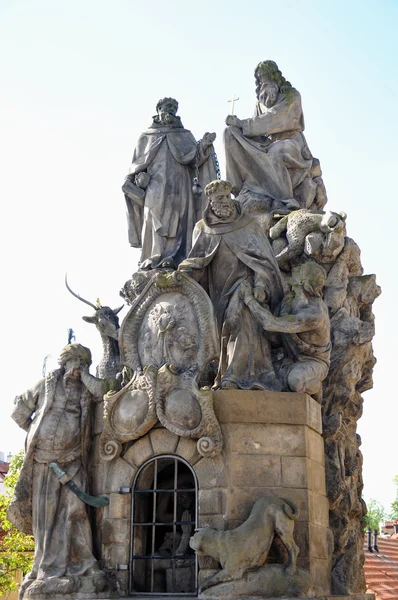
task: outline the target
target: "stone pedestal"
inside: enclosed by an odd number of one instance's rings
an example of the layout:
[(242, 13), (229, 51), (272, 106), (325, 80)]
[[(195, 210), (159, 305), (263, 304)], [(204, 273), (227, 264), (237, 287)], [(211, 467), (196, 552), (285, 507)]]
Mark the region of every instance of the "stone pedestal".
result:
[[(226, 390), (214, 392), (214, 408), (222, 429), (224, 444), (222, 453), (214, 458), (204, 458), (197, 453), (196, 440), (180, 437), (165, 429), (156, 427), (133, 444), (122, 456), (109, 463), (104, 471), (100, 492), (110, 495), (110, 505), (103, 510), (103, 528), (102, 545), (103, 567), (116, 570), (118, 564), (128, 565), (130, 546), (131, 496), (118, 494), (119, 488), (130, 487), (139, 468), (150, 458), (166, 454), (180, 456), (188, 462), (197, 476), (198, 484), (198, 527), (210, 526), (219, 529), (232, 529), (246, 520), (255, 501), (262, 496), (271, 494), (294, 501), (301, 511), (295, 526), (295, 540), (300, 549), (298, 566), (309, 571), (312, 577), (314, 597), (326, 597), (330, 592), (330, 558), (332, 551), (332, 541), (328, 526), (328, 501), (325, 488), (324, 451), (321, 429), (321, 406), (306, 394), (280, 393), (257, 391)], [(209, 575), (218, 566), (210, 557), (199, 557), (199, 582)], [(128, 595), (128, 572), (116, 573), (119, 583), (119, 590)]]
[[(315, 595), (330, 593), (330, 556), (333, 549), (329, 528), (329, 507), (325, 486), (324, 449), (322, 434), (321, 407), (315, 400), (305, 394), (279, 393), (256, 391), (229, 390), (216, 392), (214, 396), (215, 411), (221, 425), (224, 438), (223, 460), (227, 485), (224, 492), (226, 496), (224, 517), (228, 522), (228, 528), (235, 528), (248, 517), (254, 502), (263, 495), (271, 494), (293, 500), (300, 509), (300, 516), (295, 525), (295, 540), (300, 549), (297, 565), (309, 571), (312, 577)], [(208, 506), (216, 506), (217, 502), (209, 501), (208, 492), (200, 492), (199, 507), (201, 526), (212, 525), (214, 521), (204, 516)]]

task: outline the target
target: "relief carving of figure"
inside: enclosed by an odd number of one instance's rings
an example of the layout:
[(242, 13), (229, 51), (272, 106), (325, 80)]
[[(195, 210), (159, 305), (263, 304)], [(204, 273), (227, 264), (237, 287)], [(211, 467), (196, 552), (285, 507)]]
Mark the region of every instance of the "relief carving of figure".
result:
[(174, 98), (163, 98), (158, 102), (151, 126), (139, 138), (127, 179), (123, 187), (127, 206), (128, 231), (130, 246), (142, 248), (140, 263), (140, 269), (153, 269), (161, 267), (175, 268), (188, 254), (191, 247), (191, 238), (194, 225), (201, 217), (203, 210), (203, 196), (195, 195), (192, 186), (197, 166), (199, 170), (199, 182), (203, 186), (215, 178), (216, 172), (212, 156), (214, 152), (213, 145), (215, 133), (205, 133), (199, 145), (190, 131), (184, 128), (177, 113), (178, 103)]
[(261, 327), (244, 303), (239, 291), (239, 285), (246, 279), (254, 289), (254, 296), (259, 303), (265, 302), (274, 310), (283, 296), (281, 275), (267, 237), (255, 216), (243, 213), (239, 203), (231, 199), (231, 183), (224, 181), (214, 181), (207, 186), (205, 190), (209, 203), (203, 218), (195, 227), (193, 238), (193, 247), (187, 259), (181, 263), (179, 270), (184, 271), (199, 282), (209, 294), (214, 306), (221, 343), (219, 367), (215, 387), (227, 388), (280, 390), (281, 386), (275, 375), (271, 360), (270, 344)]
[(322, 208), (326, 202), (326, 194), (318, 161), (313, 158), (304, 136), (304, 121), (300, 94), (283, 76), (275, 62), (269, 60), (259, 63), (255, 71), (257, 101), (254, 116), (247, 119), (240, 119), (232, 114), (226, 118), (227, 128), (225, 132), (226, 167), (227, 179), (232, 182), (234, 195), (247, 191), (265, 195), (275, 200), (289, 200), (296, 198), (300, 206), (307, 208), (314, 204), (314, 208)]
[(310, 261), (294, 268), (292, 274), (292, 292), (285, 296), (278, 316), (274, 316), (270, 311), (260, 305), (255, 299), (249, 285), (245, 281), (241, 286), (241, 293), (247, 306), (252, 314), (261, 324), (265, 331), (282, 333), (286, 354), (278, 373), (286, 389), (293, 392), (303, 392), (312, 395), (321, 391), (322, 383), (329, 371), (331, 346), (330, 337), (330, 324), (327, 306), (322, 299), (322, 292), (326, 277), (324, 269), (315, 262)]
[[(33, 534), (36, 543), (32, 571), (25, 576), (21, 594), (51, 596), (56, 593), (68, 594), (77, 591), (82, 581), (91, 577), (91, 592), (99, 591), (106, 585), (104, 573), (100, 569), (92, 552), (92, 534), (85, 505), (81, 499), (70, 490), (67, 484), (73, 481), (83, 492), (87, 485), (86, 465), (89, 449), (90, 406), (94, 398), (89, 391), (87, 385), (103, 393), (106, 389), (99, 389), (101, 381), (87, 373), (92, 358), (90, 351), (79, 344), (70, 344), (64, 348), (59, 358), (60, 369), (52, 372), (37, 383), (35, 387), (15, 399), (15, 406), (12, 416), (19, 426), (27, 431), (27, 448), (24, 463), (7, 516), (21, 531)], [(66, 473), (60, 480), (50, 467), (50, 463), (55, 463)]]

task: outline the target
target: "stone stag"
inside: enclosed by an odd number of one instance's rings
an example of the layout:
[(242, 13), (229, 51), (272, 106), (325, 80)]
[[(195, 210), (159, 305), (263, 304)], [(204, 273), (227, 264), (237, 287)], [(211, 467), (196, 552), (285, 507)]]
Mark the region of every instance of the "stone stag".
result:
[(118, 314), (123, 307), (123, 305), (116, 309), (113, 309), (108, 306), (102, 306), (98, 300), (96, 305), (83, 298), (71, 289), (65, 275), (65, 284), (69, 292), (75, 297), (86, 304), (92, 307), (95, 311), (94, 315), (82, 317), (84, 321), (94, 324), (99, 332), (101, 337), (103, 348), (103, 352), (101, 360), (97, 367), (96, 372), (97, 377), (104, 379), (111, 378), (115, 379), (117, 374), (122, 370), (120, 364), (120, 355), (118, 339), (119, 323)]

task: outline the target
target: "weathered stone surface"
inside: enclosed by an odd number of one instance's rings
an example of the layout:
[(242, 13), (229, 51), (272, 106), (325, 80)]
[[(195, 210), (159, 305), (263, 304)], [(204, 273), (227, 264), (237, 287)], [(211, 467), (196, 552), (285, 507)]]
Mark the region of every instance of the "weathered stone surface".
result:
[(129, 539), (130, 535), (130, 519), (108, 519), (104, 521), (103, 530), (103, 544), (117, 544), (126, 545), (126, 539)]
[(324, 495), (314, 492), (310, 491), (308, 492), (309, 506), (309, 510), (311, 517), (311, 521), (315, 524), (327, 527), (329, 526), (329, 502), (328, 498)]
[(136, 471), (136, 469), (134, 468), (122, 458), (115, 459), (107, 470), (106, 484), (105, 485), (106, 489), (106, 493), (115, 492), (122, 487), (131, 487)]
[(231, 484), (242, 488), (251, 487), (259, 487), (263, 488), (272, 487), (276, 487), (281, 485), (281, 457), (272, 455), (241, 455), (233, 454), (230, 458), (230, 468)]
[(321, 435), (311, 429), (306, 429), (306, 435), (307, 447), (306, 456), (318, 462), (323, 465), (325, 464), (324, 451), (324, 441)]
[(210, 490), (199, 490), (199, 512), (201, 515), (222, 514), (223, 512), (223, 494), (222, 490), (216, 489)]
[(309, 396), (305, 394), (289, 394), (277, 392), (245, 390), (215, 391), (214, 396), (214, 407), (216, 415), (220, 423), (251, 423), (307, 425), (322, 434), (322, 418), (320, 405)]
[(307, 488), (309, 485), (308, 460), (304, 457), (281, 457), (282, 477), (282, 485), (286, 487), (299, 488)]
[(123, 459), (133, 467), (135, 468), (139, 467), (147, 460), (152, 457), (154, 453), (150, 439), (150, 435), (147, 435), (136, 441), (132, 445), (123, 456)]
[(174, 454), (176, 450), (177, 446), (179, 442), (179, 437), (175, 434), (166, 429), (162, 428), (158, 428), (152, 430), (149, 435), (154, 454)]
[(186, 460), (191, 466), (195, 465), (202, 457), (197, 450), (197, 445), (196, 441), (189, 438), (181, 437), (179, 440), (178, 445), (176, 449), (176, 455), (180, 456)]
[(198, 478), (199, 489), (206, 489), (221, 488), (226, 486), (226, 477), (223, 457), (217, 456), (214, 458), (210, 458), (202, 459), (194, 465), (194, 470)]
[(243, 454), (254, 454), (288, 456), (306, 456), (306, 433), (304, 427), (297, 425), (278, 425), (252, 424), (250, 428), (245, 425), (235, 424), (231, 424), (223, 430), (226, 444), (229, 452)]
[(131, 509), (131, 494), (110, 493), (109, 496), (110, 503), (109, 506), (109, 518), (112, 519), (126, 519), (130, 517)]

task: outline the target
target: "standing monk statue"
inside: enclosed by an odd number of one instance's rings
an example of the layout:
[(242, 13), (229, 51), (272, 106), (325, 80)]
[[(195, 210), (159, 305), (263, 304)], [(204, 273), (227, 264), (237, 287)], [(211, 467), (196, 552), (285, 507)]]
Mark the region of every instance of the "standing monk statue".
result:
[[(25, 576), (20, 597), (52, 597), (56, 594), (70, 594), (78, 591), (83, 582), (85, 591), (93, 593), (103, 590), (106, 586), (105, 575), (100, 569), (92, 552), (92, 534), (85, 504), (79, 497), (94, 498), (85, 493), (87, 486), (87, 476), (86, 463), (88, 459), (90, 438), (91, 403), (94, 399), (87, 386), (101, 394), (101, 381), (89, 374), (88, 369), (91, 362), (90, 350), (78, 344), (70, 344), (64, 348), (59, 359), (60, 369), (50, 373), (34, 387), (15, 399), (15, 406), (12, 416), (19, 426), (27, 431), (26, 453), (13, 500), (8, 510), (8, 517), (21, 531), (34, 534), (35, 550), (32, 570)], [(71, 491), (71, 486), (77, 486), (80, 497)]]
[(256, 300), (275, 309), (283, 297), (283, 288), (280, 272), (266, 234), (255, 216), (243, 212), (239, 203), (231, 198), (231, 183), (224, 181), (214, 181), (207, 185), (205, 191), (209, 203), (202, 220), (196, 225), (193, 236), (193, 247), (187, 259), (181, 263), (179, 269), (198, 281), (207, 291), (214, 305), (221, 344), (219, 367), (215, 387), (227, 388), (281, 390), (281, 385), (274, 372), (271, 359), (271, 349), (270, 344), (262, 328), (246, 306), (239, 292), (239, 287), (245, 280), (253, 289)]
[(282, 201), (287, 205), (287, 209), (301, 208), (322, 208), (326, 201), (326, 193), (322, 179), (319, 161), (313, 158), (304, 136), (304, 120), (300, 94), (284, 77), (274, 61), (268, 60), (259, 63), (255, 71), (257, 101), (253, 118), (241, 119), (234, 115), (229, 115), (226, 119), (225, 142), (227, 179), (232, 183), (234, 195), (242, 193), (241, 200), (245, 200), (245, 195), (252, 193), (263, 195), (275, 201)]
[(214, 150), (213, 145), (216, 135), (206, 132), (198, 145), (191, 132), (183, 127), (180, 117), (176, 115), (179, 103), (173, 98), (162, 98), (155, 107), (157, 112), (149, 129), (140, 136), (133, 157), (131, 167), (123, 188), (127, 205), (128, 230), (130, 246), (141, 247), (142, 251), (139, 265), (140, 269), (175, 268), (188, 254), (191, 248), (192, 232), (205, 207), (203, 197), (194, 193), (193, 180), (196, 176), (203, 187), (217, 176), (213, 159)]

